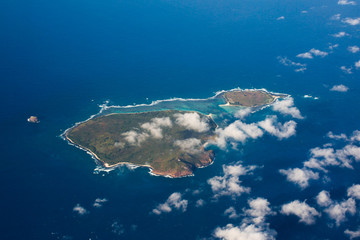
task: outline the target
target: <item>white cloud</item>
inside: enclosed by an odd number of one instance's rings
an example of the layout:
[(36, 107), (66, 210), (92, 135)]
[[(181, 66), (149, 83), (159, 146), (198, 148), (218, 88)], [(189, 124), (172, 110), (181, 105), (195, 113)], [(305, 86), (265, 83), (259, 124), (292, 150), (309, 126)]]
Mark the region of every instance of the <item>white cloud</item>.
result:
[(278, 20), (284, 20), (286, 18), (283, 16), (281, 16), (276, 19)]
[(111, 228), (111, 232), (117, 235), (122, 235), (125, 231), (124, 225), (119, 223), (116, 221), (112, 223)]
[(179, 113), (174, 115), (176, 118), (176, 122), (177, 124), (186, 128), (190, 130), (193, 130), (199, 132), (205, 132), (209, 130), (210, 128), (208, 124), (207, 119), (201, 119), (200, 115), (198, 113), (194, 112), (192, 113), (187, 113), (181, 114)]
[(198, 207), (201, 207), (205, 205), (205, 201), (203, 199), (199, 199), (196, 201), (196, 205), (194, 206)]
[[(316, 147), (316, 148), (310, 150), (311, 157), (308, 161), (304, 162), (304, 166), (308, 168), (317, 169), (322, 171), (327, 172), (326, 167), (329, 166), (339, 166), (348, 168), (353, 169), (351, 164), (353, 159), (360, 162), (360, 147), (350, 144), (348, 144), (342, 148), (335, 151), (335, 149), (329, 147), (323, 148)], [(338, 139), (342, 138), (347, 141), (349, 139), (344, 135), (333, 135)], [(354, 135), (350, 140), (354, 139)]]
[(100, 199), (102, 198), (97, 198), (93, 204), (94, 207), (102, 207), (102, 204), (108, 201), (106, 198)]
[(251, 218), (251, 221), (256, 224), (263, 224), (265, 221), (265, 217), (269, 215), (275, 215), (276, 213), (271, 210), (270, 205), (270, 204), (267, 199), (262, 198), (258, 197), (259, 198), (248, 200), (248, 205), (249, 203), (250, 208), (246, 210), (244, 210), (245, 215)]
[(355, 46), (350, 46), (347, 48), (349, 52), (354, 53), (356, 53), (360, 51), (360, 48), (358, 46), (354, 45)]
[(299, 54), (295, 57), (309, 59), (313, 59), (313, 57), (311, 53), (310, 52), (307, 52)]
[(317, 50), (319, 49), (312, 49), (307, 52), (303, 53), (297, 55), (296, 57), (301, 58), (311, 59), (315, 56), (317, 56), (324, 57), (328, 55), (328, 53), (323, 51)]
[(237, 120), (226, 127), (224, 128), (219, 128), (215, 131), (217, 135), (216, 141), (216, 145), (223, 149), (227, 146), (227, 141), (243, 142), (243, 143), (249, 138), (255, 139), (262, 136), (263, 135), (263, 131), (254, 123), (248, 124), (244, 123), (239, 120)]
[(234, 207), (230, 207), (228, 208), (224, 211), (224, 215), (229, 217), (231, 219), (235, 219), (240, 217), (239, 213), (238, 215)]
[(79, 204), (77, 204), (73, 209), (73, 211), (78, 213), (80, 215), (84, 215), (88, 213), (89, 213), (86, 209)]
[(339, 32), (335, 34), (331, 35), (334, 37), (339, 38), (344, 37), (350, 35), (345, 32), (341, 31), (342, 32)]
[(332, 16), (331, 19), (332, 20), (340, 20), (341, 16), (341, 14), (336, 14)]
[(352, 67), (347, 68), (346, 66), (341, 66), (340, 69), (344, 72), (348, 74), (352, 74)]
[(329, 192), (328, 192), (324, 190), (322, 191), (317, 195), (316, 199), (319, 206), (324, 207), (328, 207), (331, 203), (332, 205), (332, 200), (331, 200)]
[(240, 164), (242, 163), (238, 163), (233, 165), (223, 165), (224, 176), (216, 176), (207, 180), (208, 183), (211, 187), (215, 198), (222, 196), (230, 196), (234, 197), (239, 196), (244, 193), (250, 193), (250, 188), (242, 186), (239, 177), (245, 175), (250, 174), (257, 166), (247, 166), (245, 167)]
[(346, 134), (342, 133), (338, 135), (334, 134), (331, 130), (327, 135), (327, 137), (332, 138), (330, 139), (341, 140), (346, 140), (344, 141), (348, 140), (348, 136), (347, 138)]
[(332, 91), (342, 92), (346, 92), (350, 89), (348, 87), (342, 84), (338, 85), (335, 85), (329, 90)]
[(255, 123), (247, 124), (240, 121), (237, 122), (237, 127), (249, 136), (250, 138), (255, 139), (262, 136), (263, 134), (263, 132)]
[(299, 63), (291, 61), (291, 60), (286, 57), (284, 57), (278, 56), (277, 58), (279, 62), (285, 66), (294, 67), (295, 69), (296, 67), (295, 72), (304, 72), (306, 69), (306, 64)]
[(351, 231), (348, 229), (345, 230), (344, 233), (349, 236), (350, 239), (359, 238), (360, 236), (360, 227), (359, 229), (355, 231)]
[(282, 205), (281, 212), (282, 214), (287, 215), (291, 215), (291, 214), (295, 215), (300, 218), (299, 222), (302, 222), (308, 225), (313, 224), (316, 222), (315, 217), (319, 217), (320, 213), (316, 211), (316, 209), (312, 207), (310, 207), (305, 201), (303, 202), (298, 201), (300, 200), (296, 200), (289, 203)]
[[(354, 199), (352, 198), (347, 198), (349, 199), (341, 201), (340, 203), (335, 201), (331, 200), (329, 192), (325, 191), (321, 191), (318, 195), (317, 197), (317, 201), (318, 205), (322, 207), (326, 207), (324, 211), (325, 212), (327, 213), (330, 218), (336, 221), (336, 225), (339, 226), (342, 222), (346, 220), (346, 214), (348, 213), (352, 215), (356, 214), (356, 204)], [(351, 186), (348, 190), (348, 196), (352, 196), (354, 193), (356, 197), (356, 195), (360, 189), (355, 189), (358, 187), (352, 188)], [(353, 185), (353, 187), (355, 186), (357, 185)]]
[(336, 225), (339, 226), (341, 223), (342, 222), (346, 220), (346, 214), (348, 213), (352, 215), (354, 215), (356, 212), (356, 207), (355, 200), (351, 198), (345, 200), (340, 203), (335, 202), (331, 204), (328, 208), (324, 210), (329, 216), (330, 218), (335, 220), (336, 221)]
[[(141, 132), (133, 130), (131, 130), (127, 132), (121, 133), (124, 137), (125, 141), (132, 145), (139, 145), (144, 141), (151, 137), (159, 139), (163, 137), (162, 132), (162, 128), (165, 127), (171, 127), (172, 123), (169, 117), (166, 117), (162, 118), (152, 118), (150, 122), (142, 123), (141, 128), (148, 132)], [(124, 143), (115, 143), (117, 148), (118, 147), (122, 147)]]
[(353, 26), (358, 25), (360, 24), (360, 18), (346, 18), (341, 21), (343, 22)]
[(238, 110), (234, 115), (235, 117), (243, 120), (246, 117), (250, 114), (252, 110), (250, 109), (252, 108), (245, 108)]
[(314, 48), (309, 51), (309, 52), (313, 54), (314, 56), (318, 56), (323, 57), (327, 56), (328, 54), (327, 52), (321, 51), (317, 49), (314, 49)]
[(359, 130), (355, 130), (354, 132), (353, 130), (353, 133), (350, 139), (352, 141), (359, 141), (360, 143), (360, 131)]
[(235, 226), (231, 224), (229, 224), (222, 228), (218, 227), (214, 232), (215, 237), (227, 240), (274, 240), (276, 235), (275, 231), (269, 228), (269, 224), (265, 222), (266, 216), (276, 214), (270, 209), (270, 204), (267, 199), (261, 198), (254, 199), (249, 199), (248, 203), (250, 207), (249, 209), (243, 209), (244, 215), (237, 214), (235, 209), (231, 207), (225, 210), (225, 214), (229, 216), (229, 218), (237, 218), (241, 216), (245, 216), (239, 226)]
[(174, 145), (179, 147), (184, 151), (190, 153), (196, 153), (200, 151), (199, 149), (201, 145), (201, 140), (194, 138), (187, 138), (189, 139), (181, 140), (176, 140), (174, 143)]
[(336, 166), (340, 165), (340, 161), (337, 161), (335, 152), (333, 148), (321, 148), (317, 147), (310, 150), (311, 157), (308, 161), (304, 162), (304, 166), (309, 168), (316, 169), (326, 172), (328, 171), (324, 167), (331, 166)]
[(360, 60), (356, 62), (355, 61), (355, 66), (356, 68), (360, 68)]
[(330, 44), (329, 49), (332, 50), (335, 48), (339, 47), (339, 44), (333, 44), (335, 45), (331, 45)]
[(181, 193), (177, 192), (171, 194), (164, 204), (159, 204), (152, 212), (155, 214), (159, 215), (162, 213), (166, 213), (171, 212), (173, 208), (185, 212), (187, 208), (188, 202), (187, 200), (183, 200), (182, 197)]
[(263, 227), (257, 226), (253, 225), (255, 224), (245, 224), (245, 223), (238, 227), (231, 224), (229, 224), (222, 228), (218, 227), (220, 228), (215, 229), (214, 233), (214, 237), (219, 238), (225, 240), (275, 240), (275, 233), (272, 231), (264, 231)]
[(284, 100), (275, 102), (272, 106), (272, 109), (281, 113), (284, 115), (289, 115), (295, 118), (302, 119), (303, 119), (299, 110), (299, 109), (294, 106), (294, 99), (290, 97), (285, 99)]
[(162, 132), (162, 127), (171, 127), (172, 125), (172, 123), (169, 117), (166, 117), (162, 118), (154, 118), (149, 122), (142, 124), (141, 127), (142, 128), (148, 131), (152, 136), (152, 137), (157, 138), (159, 139), (163, 137)]
[(307, 95), (307, 94), (302, 97), (306, 98), (310, 98), (316, 100), (320, 99), (317, 97), (315, 97), (311, 95)]
[(149, 137), (149, 134), (145, 133), (139, 133), (133, 130), (130, 131), (126, 132), (125, 132), (121, 135), (123, 135), (125, 140), (129, 143), (133, 145), (139, 145)]
[(287, 170), (281, 169), (279, 171), (281, 174), (286, 175), (288, 181), (292, 182), (298, 185), (303, 189), (309, 186), (309, 181), (310, 180), (314, 179), (315, 180), (319, 179), (319, 174), (307, 169), (301, 169), (297, 168), (291, 169), (291, 168)]
[(358, 184), (354, 185), (356, 184), (353, 185), (347, 189), (347, 195), (348, 197), (352, 197), (360, 200), (360, 185)]
[(258, 123), (259, 126), (272, 135), (278, 137), (279, 139), (288, 138), (296, 134), (296, 122), (292, 121), (288, 121), (283, 124), (279, 123), (276, 116), (272, 116), (268, 117), (264, 120)]
[(338, 3), (340, 5), (356, 5), (356, 2), (355, 1), (343, 0), (339, 0)]

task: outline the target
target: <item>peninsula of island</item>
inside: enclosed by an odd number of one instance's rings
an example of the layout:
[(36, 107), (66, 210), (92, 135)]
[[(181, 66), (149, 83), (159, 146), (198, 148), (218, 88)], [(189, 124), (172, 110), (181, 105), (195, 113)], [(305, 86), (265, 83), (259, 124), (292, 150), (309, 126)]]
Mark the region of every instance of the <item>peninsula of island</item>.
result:
[[(195, 169), (207, 166), (212, 163), (214, 156), (213, 150), (207, 148), (207, 143), (216, 138), (216, 131), (217, 125), (211, 116), (194, 111), (166, 110), (130, 113), (113, 113), (97, 116), (81, 123), (65, 131), (64, 136), (72, 144), (87, 151), (107, 168), (123, 164), (128, 164), (150, 168), (153, 174), (172, 177), (182, 177), (192, 175)], [(285, 95), (274, 94), (261, 90), (236, 90), (219, 93), (216, 97), (221, 98), (230, 106), (258, 107), (273, 103), (276, 99)]]

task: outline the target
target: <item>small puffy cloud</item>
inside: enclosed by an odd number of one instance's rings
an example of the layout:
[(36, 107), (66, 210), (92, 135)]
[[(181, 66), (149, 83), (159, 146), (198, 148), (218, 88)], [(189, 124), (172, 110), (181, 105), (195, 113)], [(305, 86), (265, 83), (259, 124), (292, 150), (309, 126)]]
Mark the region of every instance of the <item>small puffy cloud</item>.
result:
[(341, 14), (336, 14), (332, 16), (331, 19), (332, 20), (340, 20), (341, 18)]
[[(360, 147), (350, 144), (348, 144), (342, 148), (335, 151), (334, 149), (330, 147), (320, 148), (318, 147), (310, 150), (311, 157), (308, 161), (304, 162), (304, 166), (308, 168), (317, 169), (322, 171), (327, 172), (326, 167), (329, 166), (339, 166), (348, 168), (353, 169), (351, 164), (353, 159), (360, 162)], [(348, 140), (347, 136), (338, 135), (334, 135), (338, 138), (342, 137), (344, 140)], [(350, 141), (353, 141), (352, 138), (350, 138)]]
[(278, 20), (284, 20), (286, 18), (283, 16), (281, 16), (276, 19)]
[(314, 48), (309, 51), (309, 52), (315, 56), (317, 56), (324, 57), (328, 55), (328, 53), (323, 51), (321, 51), (317, 49), (314, 49)]
[(352, 197), (360, 200), (360, 184), (358, 184), (354, 185), (356, 184), (353, 185), (347, 189), (347, 195), (348, 197)]
[(328, 55), (328, 53), (323, 51), (317, 50), (319, 49), (312, 49), (307, 52), (303, 53), (297, 55), (298, 58), (302, 58), (311, 59), (315, 56), (317, 56), (324, 57)]
[(162, 127), (171, 127), (172, 125), (172, 123), (169, 117), (165, 117), (163, 118), (154, 118), (149, 122), (142, 124), (141, 127), (142, 128), (150, 133), (152, 137), (157, 138), (159, 139), (163, 137), (162, 132)]
[(259, 197), (255, 199), (250, 199), (248, 202), (250, 208), (246, 210), (244, 210), (245, 215), (251, 218), (251, 221), (256, 224), (263, 224), (265, 221), (265, 217), (269, 215), (275, 215), (276, 213), (271, 210), (269, 201), (268, 200), (260, 197)]
[(339, 38), (344, 37), (350, 35), (345, 32), (341, 31), (342, 32), (339, 32), (335, 34), (331, 35), (334, 37)]
[(319, 178), (319, 174), (307, 169), (302, 169), (296, 168), (290, 169), (292, 168), (285, 170), (284, 169), (280, 169), (279, 171), (281, 174), (286, 175), (288, 181), (292, 182), (298, 185), (303, 189), (304, 189), (309, 186), (309, 181), (313, 179), (314, 180), (320, 179)]
[(329, 192), (328, 192), (324, 190), (322, 191), (317, 195), (316, 200), (318, 205), (322, 207), (328, 207), (331, 203), (332, 205), (332, 200), (331, 200)]
[(139, 145), (149, 137), (149, 134), (145, 133), (140, 133), (136, 131), (132, 130), (131, 131), (125, 132), (121, 135), (123, 135), (125, 140), (130, 144), (135, 145)]
[[(341, 201), (343, 202), (338, 202), (331, 200), (329, 192), (325, 191), (321, 191), (316, 198), (317, 200), (318, 205), (322, 207), (326, 207), (324, 211), (325, 212), (327, 213), (330, 218), (336, 221), (336, 225), (339, 226), (342, 222), (346, 220), (346, 214), (348, 213), (352, 215), (356, 214), (356, 204), (354, 199), (353, 198), (349, 198), (346, 200)], [(354, 185), (348, 189), (348, 196), (352, 197), (352, 196), (357, 194), (359, 189), (357, 189), (356, 185)]]
[(235, 219), (240, 217), (239, 213), (238, 215), (234, 207), (230, 207), (224, 211), (224, 215), (229, 217), (231, 219)]
[(246, 117), (250, 114), (252, 110), (250, 109), (252, 108), (245, 108), (238, 110), (234, 115), (235, 117), (243, 120)]
[(355, 66), (356, 68), (360, 68), (360, 60), (356, 62), (355, 61)]
[(336, 225), (339, 226), (342, 222), (346, 220), (346, 214), (348, 213), (352, 215), (354, 215), (356, 212), (356, 204), (354, 199), (350, 198), (348, 199), (343, 201), (339, 203), (336, 202), (331, 204), (328, 208), (323, 211), (326, 212), (330, 218), (336, 221)]
[(286, 57), (284, 57), (278, 56), (277, 58), (279, 62), (280, 63), (285, 66), (297, 68), (295, 70), (295, 72), (304, 72), (306, 69), (306, 64), (299, 63), (291, 61), (291, 60)]
[(207, 119), (201, 119), (201, 117), (198, 113), (194, 112), (190, 113), (186, 113), (182, 114), (179, 113), (174, 115), (176, 118), (176, 122), (177, 124), (186, 128), (190, 130), (193, 130), (199, 132), (205, 132), (209, 130), (210, 128), (208, 124)]
[(86, 209), (79, 204), (77, 204), (73, 209), (73, 211), (79, 214), (80, 215), (84, 215), (88, 213), (89, 213)]
[(351, 231), (348, 229), (345, 230), (344, 233), (349, 236), (350, 239), (359, 238), (360, 236), (360, 227), (359, 229), (355, 231)]
[(352, 74), (352, 67), (347, 68), (346, 66), (341, 66), (340, 68), (343, 72), (348, 74)]
[(108, 201), (106, 198), (100, 199), (102, 198), (99, 198), (95, 199), (95, 200), (93, 204), (94, 207), (102, 207), (102, 204)]
[(302, 97), (306, 98), (310, 98), (316, 100), (320, 99), (319, 98), (311, 95), (307, 95), (307, 94)]
[(164, 204), (159, 204), (152, 212), (155, 214), (159, 215), (162, 213), (166, 213), (170, 212), (174, 209), (180, 210), (183, 212), (185, 212), (187, 208), (188, 202), (187, 200), (182, 199), (182, 197), (181, 193), (177, 192), (171, 194)]
[(275, 232), (273, 231), (269, 231), (265, 230), (261, 227), (253, 224), (247, 224), (245, 223), (240, 226), (235, 226), (231, 224), (229, 224), (222, 228), (216, 228), (214, 232), (214, 237), (225, 240), (275, 240)]
[(294, 99), (290, 97), (285, 99), (284, 100), (275, 102), (272, 106), (272, 109), (281, 113), (284, 115), (289, 115), (295, 118), (302, 119), (303, 119), (299, 110), (299, 109), (294, 106)]
[(299, 54), (295, 57), (309, 59), (313, 59), (313, 57), (311, 53), (310, 52), (307, 52)]
[(335, 85), (329, 90), (332, 91), (342, 92), (346, 92), (350, 89), (348, 87), (342, 84), (338, 85)]
[(201, 207), (205, 205), (205, 201), (203, 199), (199, 199), (196, 201), (196, 205), (194, 206), (198, 207)]
[(343, 22), (353, 26), (358, 25), (360, 24), (360, 17), (358, 18), (346, 18), (341, 21)]
[(117, 235), (122, 235), (125, 231), (124, 225), (119, 223), (119, 222), (116, 221), (112, 223), (111, 228), (111, 232)]
[(201, 140), (194, 138), (187, 138), (189, 139), (180, 140), (176, 140), (174, 143), (174, 145), (179, 147), (184, 151), (190, 153), (195, 153), (199, 152), (199, 149), (201, 145)]
[(214, 197), (217, 198), (221, 196), (230, 196), (234, 197), (239, 196), (244, 193), (250, 193), (250, 188), (242, 186), (239, 177), (244, 175), (251, 174), (256, 167), (257, 166), (247, 166), (245, 167), (240, 164), (242, 163), (238, 163), (233, 165), (223, 165), (223, 169), (224, 175), (222, 176), (216, 176), (211, 178), (207, 181), (211, 188), (214, 194)]
[(227, 146), (227, 141), (234, 142), (243, 142), (243, 143), (249, 138), (255, 139), (262, 136), (263, 132), (255, 123), (247, 124), (239, 120), (238, 120), (224, 128), (219, 128), (215, 131), (217, 135), (216, 141), (216, 145), (223, 149)]
[(254, 199), (249, 199), (248, 203), (250, 207), (249, 209), (243, 209), (244, 214), (237, 214), (235, 209), (231, 207), (225, 210), (225, 215), (227, 215), (231, 218), (237, 218), (241, 216), (244, 216), (240, 225), (236, 226), (229, 224), (222, 228), (219, 227), (215, 229), (214, 233), (214, 237), (226, 240), (274, 240), (276, 235), (275, 231), (269, 228), (269, 224), (265, 222), (266, 216), (276, 214), (270, 209), (270, 204), (267, 199), (261, 198)]
[(339, 0), (338, 3), (340, 5), (356, 5), (356, 2), (355, 1), (343, 0)]
[(311, 207), (304, 201), (305, 202), (301, 202), (298, 200), (296, 200), (289, 203), (282, 205), (281, 209), (281, 213), (285, 215), (291, 215), (291, 214), (295, 215), (300, 218), (299, 222), (302, 222), (308, 225), (313, 224), (316, 222), (315, 218), (320, 216), (320, 214), (315, 208)]
[(347, 49), (348, 51), (352, 53), (356, 53), (360, 51), (360, 48), (358, 46), (354, 45), (355, 46), (349, 46)]
[(296, 122), (292, 121), (288, 121), (283, 124), (279, 123), (276, 116), (272, 116), (268, 117), (264, 120), (258, 123), (258, 125), (270, 134), (279, 138), (280, 139), (288, 138), (296, 134)]
[(337, 134), (335, 134), (331, 131), (327, 134), (327, 138), (328, 137), (332, 139), (339, 140), (346, 140), (344, 141), (348, 140), (348, 137), (344, 133), (336, 135)]
[(352, 141), (356, 141), (360, 142), (360, 131), (359, 130), (355, 130), (352, 135), (350, 139)]
[(332, 50), (336, 48), (339, 47), (339, 44), (333, 44), (335, 45), (331, 45), (330, 44), (329, 49)]

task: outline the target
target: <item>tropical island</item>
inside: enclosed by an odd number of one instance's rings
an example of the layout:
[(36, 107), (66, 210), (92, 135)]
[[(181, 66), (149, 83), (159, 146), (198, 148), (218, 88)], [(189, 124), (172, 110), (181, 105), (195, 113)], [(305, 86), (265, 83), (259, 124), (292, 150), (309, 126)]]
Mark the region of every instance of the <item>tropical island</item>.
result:
[[(215, 152), (207, 147), (208, 143), (216, 138), (216, 131), (217, 125), (211, 115), (206, 115), (195, 111), (173, 110), (150, 111), (127, 113), (113, 113), (97, 116), (76, 125), (65, 131), (64, 137), (72, 144), (88, 152), (101, 163), (104, 167), (109, 168), (124, 164), (146, 167), (150, 168), (152, 174), (173, 177), (182, 177), (192, 175), (196, 169), (207, 166), (213, 162)], [(219, 93), (216, 97), (224, 100), (231, 106), (257, 107), (271, 104), (278, 98), (285, 95), (274, 94), (261, 90), (236, 90)]]
[(237, 90), (233, 91), (227, 91), (222, 93), (217, 97), (220, 97), (224, 99), (227, 103), (227, 105), (235, 106), (252, 107), (257, 107), (267, 105), (272, 103), (277, 99), (282, 97), (286, 97), (288, 95), (282, 94), (276, 94), (261, 90)]

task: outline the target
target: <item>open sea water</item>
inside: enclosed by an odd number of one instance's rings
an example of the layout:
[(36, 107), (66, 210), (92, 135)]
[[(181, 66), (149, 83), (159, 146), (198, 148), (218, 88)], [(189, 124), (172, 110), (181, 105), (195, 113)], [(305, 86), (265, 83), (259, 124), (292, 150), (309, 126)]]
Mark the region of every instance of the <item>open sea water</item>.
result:
[[(360, 58), (360, 53), (350, 53), (346, 47), (360, 44), (360, 25), (353, 26), (332, 18), (334, 14), (354, 18), (360, 17), (360, 5), (338, 5), (337, 1), (241, 0), (220, 1), (216, 0), (157, 0), (151, 1), (131, 0), (71, 0), (55, 1), (33, 0), (0, 1), (0, 101), (3, 107), (0, 119), (0, 163), (0, 239), (212, 239), (214, 230), (229, 223), (239, 225), (242, 218), (230, 219), (224, 215), (224, 210), (234, 205), (238, 212), (247, 207), (248, 199), (259, 197), (267, 198), (276, 214), (267, 218), (270, 228), (277, 232), (276, 239), (349, 239), (343, 232), (347, 229), (355, 230), (360, 226), (359, 210), (338, 227), (324, 212), (312, 226), (299, 223), (296, 215), (286, 216), (280, 213), (281, 205), (297, 199), (304, 201), (321, 212), (314, 197), (322, 190), (330, 191), (332, 199), (339, 201), (346, 198), (346, 189), (353, 184), (360, 184), (359, 163), (354, 163), (354, 169), (334, 167), (328, 173), (330, 181), (311, 181), (309, 187), (302, 190), (279, 173), (279, 169), (300, 168), (309, 156), (309, 150), (332, 141), (325, 136), (329, 132), (350, 134), (360, 128), (360, 71), (353, 66)], [(173, 98), (209, 98), (218, 91), (236, 88), (265, 88), (270, 91), (290, 94), (294, 98), (295, 104), (305, 118), (297, 121), (296, 136), (281, 141), (268, 135), (239, 145), (239, 150), (217, 150), (214, 164), (196, 171), (193, 177), (174, 179), (152, 176), (146, 168), (132, 169), (121, 167), (110, 172), (98, 171), (96, 163), (87, 153), (67, 144), (60, 136), (66, 129), (100, 111), (100, 104), (119, 105), (149, 104), (157, 100)], [(245, 165), (259, 165), (253, 174), (241, 177), (242, 185), (250, 187), (252, 192), (234, 198), (225, 196), (215, 200), (207, 179), (224, 174), (221, 166), (239, 162)], [(185, 212), (175, 210), (157, 216), (151, 211), (175, 192), (180, 192), (189, 204)], [(294, 66), (285, 66), (279, 62), (278, 56), (307, 64), (305, 72), (295, 72)], [(300, 59), (295, 56), (313, 48), (328, 52), (329, 56)], [(268, 108), (249, 116), (248, 122), (258, 121), (274, 113)], [(328, 91), (332, 86), (341, 84), (350, 88), (347, 92)], [(79, 203), (88, 212), (81, 216), (72, 210)], [(40, 124), (30, 124), (26, 120), (31, 114), (40, 118)], [(92, 205), (97, 197), (109, 200), (97, 208)], [(345, 74), (339, 67), (353, 65), (352, 74)], [(337, 38), (331, 35), (345, 30), (348, 36)], [(206, 202), (201, 208), (194, 205), (199, 198)], [(307, 93), (320, 99), (303, 98)], [(286, 121), (291, 118), (279, 115), (279, 120)], [(329, 45), (340, 44), (331, 51)]]

